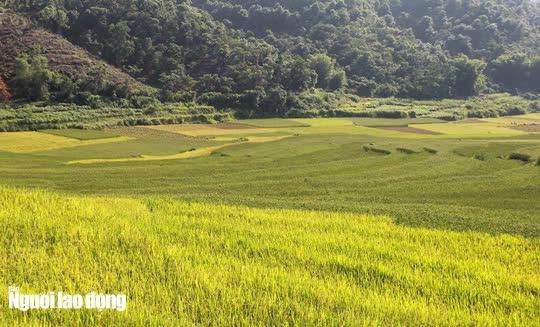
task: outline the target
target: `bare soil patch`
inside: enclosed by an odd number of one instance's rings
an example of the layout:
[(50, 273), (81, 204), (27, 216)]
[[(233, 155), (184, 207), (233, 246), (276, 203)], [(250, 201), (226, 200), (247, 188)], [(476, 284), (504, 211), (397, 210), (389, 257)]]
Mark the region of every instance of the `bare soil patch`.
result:
[(106, 130), (120, 135), (136, 138), (143, 139), (150, 139), (177, 139), (186, 137), (189, 138), (189, 136), (185, 136), (181, 134), (143, 127), (117, 127)]
[(517, 130), (528, 132), (540, 132), (540, 124), (532, 124), (530, 125), (512, 126), (510, 128)]
[(220, 129), (230, 130), (241, 129), (252, 129), (255, 127), (251, 126), (239, 124), (223, 123), (221, 124), (212, 125), (212, 127), (214, 127)]
[(442, 135), (442, 133), (432, 131), (428, 130), (411, 127), (400, 127), (397, 126), (393, 127), (379, 127), (379, 129), (389, 130), (394, 131), (405, 133), (421, 134), (426, 135)]

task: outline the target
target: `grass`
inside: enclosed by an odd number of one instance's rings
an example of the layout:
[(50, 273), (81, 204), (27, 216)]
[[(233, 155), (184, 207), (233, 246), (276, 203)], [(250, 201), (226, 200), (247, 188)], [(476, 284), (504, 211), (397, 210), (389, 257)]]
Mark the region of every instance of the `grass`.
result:
[(66, 137), (81, 140), (87, 140), (104, 139), (117, 137), (120, 135), (109, 132), (98, 130), (93, 130), (71, 129), (58, 129), (54, 130), (41, 130), (39, 132), (53, 135)]
[(52, 324), (137, 325), (214, 325), (233, 324), (256, 325), (440, 325), (534, 325), (540, 318), (540, 287), (540, 240), (508, 235), (493, 236), (475, 232), (450, 232), (398, 226), (387, 217), (297, 210), (260, 209), (204, 203), (184, 203), (162, 198), (124, 199), (120, 198), (70, 197), (45, 192), (0, 188), (0, 227), (4, 234), (0, 241), (0, 285), (20, 285), (22, 292), (35, 293), (59, 290), (69, 293), (84, 293), (94, 291), (128, 294), (128, 308), (126, 312), (66, 311), (32, 311), (25, 313), (7, 309), (7, 296), (0, 297), (2, 319), (16, 325)]

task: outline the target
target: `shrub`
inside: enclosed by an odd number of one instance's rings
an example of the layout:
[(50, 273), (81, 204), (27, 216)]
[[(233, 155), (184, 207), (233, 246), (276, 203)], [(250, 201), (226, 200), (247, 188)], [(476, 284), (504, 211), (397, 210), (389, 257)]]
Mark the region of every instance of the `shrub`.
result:
[(399, 152), (406, 154), (414, 154), (417, 152), (415, 151), (410, 149), (404, 148), (397, 148), (396, 150)]
[(511, 153), (508, 157), (509, 160), (516, 160), (524, 162), (530, 162), (531, 160), (531, 156), (527, 154), (518, 153), (514, 152), (515, 153)]
[(379, 154), (387, 155), (391, 154), (391, 151), (384, 149), (377, 148), (365, 145), (364, 147), (363, 147), (366, 152), (371, 152)]
[(484, 161), (486, 160), (486, 158), (484, 154), (474, 154), (473, 158), (477, 160)]
[(433, 154), (437, 154), (438, 152), (439, 151), (431, 148), (424, 147), (423, 150), (426, 152)]
[(535, 163), (536, 166), (540, 166), (540, 157), (538, 157)]

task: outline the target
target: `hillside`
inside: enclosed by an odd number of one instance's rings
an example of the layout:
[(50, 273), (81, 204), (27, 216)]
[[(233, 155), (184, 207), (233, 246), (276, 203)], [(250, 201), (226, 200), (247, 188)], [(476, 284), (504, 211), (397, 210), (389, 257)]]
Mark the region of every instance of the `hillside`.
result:
[(0, 12), (0, 75), (9, 79), (13, 74), (13, 68), (17, 58), (23, 54), (39, 49), (45, 55), (48, 60), (48, 65), (52, 70), (73, 76), (82, 74), (86, 74), (97, 66), (104, 66), (104, 78), (116, 84), (127, 84), (132, 89), (145, 87), (145, 85), (139, 82), (119, 69), (104, 62), (92, 56), (85, 50), (73, 44), (65, 39), (60, 35), (51, 32), (32, 23), (28, 17), (19, 14), (4, 12)]
[[(162, 102), (196, 102), (235, 112), (237, 116), (249, 117), (304, 116), (322, 108), (339, 109), (332, 104), (332, 97), (392, 97), (421, 99), (466, 98), (477, 95), (504, 92), (535, 97), (540, 90), (540, 11), (538, 3), (525, 0), (485, 0), (463, 1), (454, 0), (376, 1), (343, 0), (307, 1), (244, 1), (124, 0), (110, 1), (100, 0), (68, 1), (60, 0), (52, 2), (11, 2), (5, 6), (28, 17), (5, 20), (4, 35), (13, 45), (3, 42), (9, 55), (2, 65), (9, 68), (16, 56), (37, 44), (43, 46), (52, 68), (68, 72), (87, 70), (99, 58), (108, 63), (107, 76), (116, 83), (120, 80), (135, 81), (111, 66), (128, 73), (134, 78), (160, 91), (150, 96)], [(87, 89), (83, 90), (108, 99), (104, 101), (79, 101), (88, 105), (115, 102), (120, 91)], [(81, 87), (80, 82), (70, 97), (61, 97), (64, 102), (76, 101)], [(64, 41), (59, 35), (89, 52), (90, 57)], [(142, 106), (155, 107), (155, 101), (144, 100)], [(333, 93), (325, 96), (314, 95), (315, 90)], [(24, 98), (27, 91), (15, 92), (16, 98)], [(58, 101), (54, 97), (27, 97)], [(27, 23), (29, 19), (42, 27)], [(9, 85), (16, 90), (21, 85)], [(138, 106), (142, 101), (130, 101)]]

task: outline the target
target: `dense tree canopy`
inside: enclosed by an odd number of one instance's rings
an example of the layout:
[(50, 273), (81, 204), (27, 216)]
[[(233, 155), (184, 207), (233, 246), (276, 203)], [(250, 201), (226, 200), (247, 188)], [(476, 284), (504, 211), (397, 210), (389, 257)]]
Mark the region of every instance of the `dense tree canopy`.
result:
[[(256, 104), (262, 112), (265, 102), (277, 111), (296, 103), (290, 99), (295, 93), (316, 87), (330, 91), (343, 90), (362, 96), (392, 96), (422, 98), (465, 97), (484, 91), (533, 92), (539, 91), (539, 33), (540, 13), (538, 3), (525, 0), (288, 0), (273, 1), (219, 0), (28, 0), (6, 2), (11, 9), (32, 14), (40, 23), (144, 82), (160, 89), (162, 100), (171, 101), (197, 98), (215, 102), (224, 102), (223, 106), (240, 107)], [(215, 97), (220, 94), (230, 96), (226, 102)], [(34, 90), (35, 97), (41, 97), (39, 90)]]

